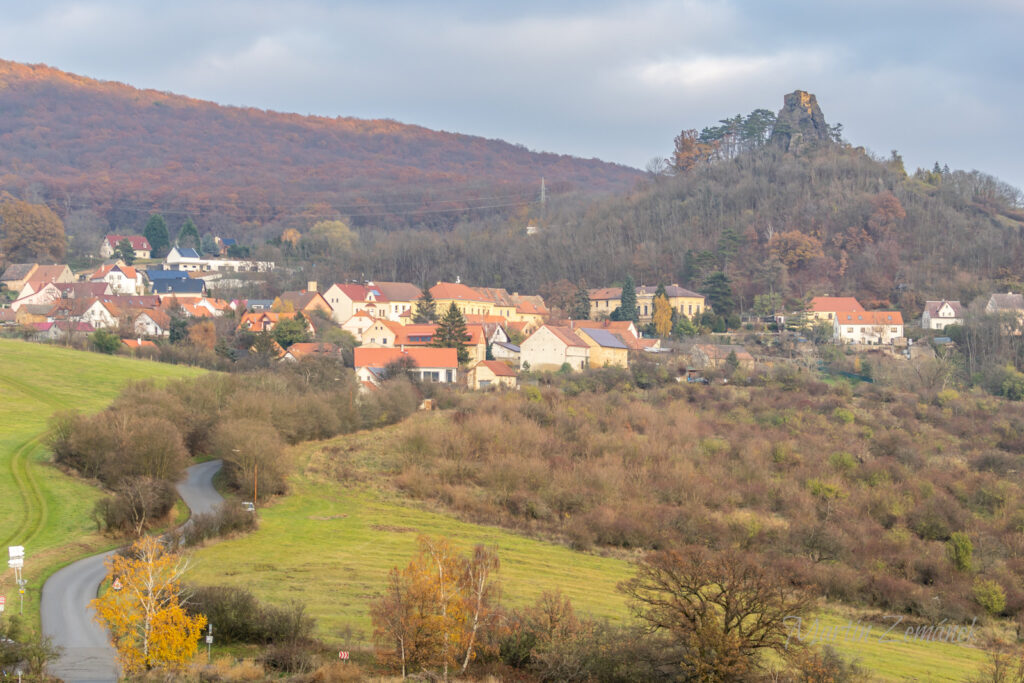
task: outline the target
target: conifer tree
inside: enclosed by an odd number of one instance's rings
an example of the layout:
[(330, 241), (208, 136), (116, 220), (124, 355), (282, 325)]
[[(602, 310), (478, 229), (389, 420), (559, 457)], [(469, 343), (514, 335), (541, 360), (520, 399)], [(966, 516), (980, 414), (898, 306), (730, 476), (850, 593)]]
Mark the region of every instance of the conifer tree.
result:
[(467, 362), (469, 357), (466, 341), (468, 333), (464, 316), (453, 301), (439, 323), (433, 339), (433, 346), (456, 349), (459, 364)]
[(166, 255), (170, 245), (169, 235), (165, 220), (161, 214), (155, 213), (150, 216), (143, 231), (143, 235), (149, 243), (151, 248), (151, 256), (154, 258), (161, 258)]
[(188, 218), (182, 226), (177, 237), (176, 244), (182, 248), (190, 248), (199, 250), (200, 246), (200, 239), (198, 231), (192, 219)]
[(620, 320), (638, 322), (637, 298), (635, 286), (632, 276), (627, 276), (622, 288), (622, 292), (618, 318)]
[(571, 311), (571, 317), (575, 320), (588, 320), (590, 316), (591, 303), (589, 293), (583, 281), (581, 280), (573, 299), (573, 303)]
[(421, 296), (417, 302), (415, 310), (412, 318), (413, 322), (418, 324), (433, 323), (437, 321), (436, 303), (433, 298), (431, 293), (429, 287), (423, 287)]

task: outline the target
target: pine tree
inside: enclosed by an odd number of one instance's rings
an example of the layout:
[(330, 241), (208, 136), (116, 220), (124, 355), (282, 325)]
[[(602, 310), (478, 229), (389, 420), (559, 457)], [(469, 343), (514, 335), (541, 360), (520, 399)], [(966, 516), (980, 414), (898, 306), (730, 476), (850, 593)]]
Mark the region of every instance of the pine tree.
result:
[(634, 323), (638, 321), (637, 296), (634, 282), (631, 276), (627, 276), (622, 288), (620, 304), (618, 311), (618, 319), (633, 321)]
[(433, 339), (433, 346), (456, 349), (459, 364), (469, 361), (469, 354), (465, 344), (468, 334), (465, 319), (453, 301), (439, 323)]
[(126, 266), (130, 266), (135, 262), (135, 251), (132, 245), (131, 240), (127, 238), (122, 238), (117, 244), (114, 250), (113, 258), (122, 260)]
[(417, 302), (415, 310), (412, 318), (413, 322), (418, 324), (433, 323), (437, 321), (437, 317), (436, 304), (428, 287), (423, 287), (421, 296)]
[(149, 243), (151, 248), (151, 256), (154, 258), (161, 258), (165, 256), (170, 246), (169, 235), (165, 220), (161, 214), (155, 213), (150, 216), (143, 231), (143, 235)]
[(176, 243), (179, 247), (184, 248), (188, 247), (194, 249), (199, 250), (200, 246), (200, 239), (198, 231), (193, 221), (189, 217), (182, 226), (177, 237)]
[(723, 272), (717, 271), (709, 275), (704, 281), (702, 291), (708, 299), (708, 303), (717, 315), (726, 316), (733, 312), (735, 305), (730, 280)]
[(572, 319), (577, 320), (586, 320), (590, 318), (591, 303), (589, 293), (585, 286), (585, 283), (581, 280), (578, 286), (576, 294), (574, 295), (572, 308), (570, 314)]

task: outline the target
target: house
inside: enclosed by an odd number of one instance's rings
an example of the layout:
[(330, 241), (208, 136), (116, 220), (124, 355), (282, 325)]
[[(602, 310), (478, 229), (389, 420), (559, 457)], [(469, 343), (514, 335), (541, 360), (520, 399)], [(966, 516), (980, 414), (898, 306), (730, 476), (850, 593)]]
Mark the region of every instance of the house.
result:
[(903, 341), (903, 321), (901, 313), (897, 311), (840, 311), (834, 313), (833, 326), (833, 338), (836, 343), (881, 344), (891, 345)]
[(434, 286), (430, 288), (431, 295), (435, 301), (438, 318), (442, 317), (452, 303), (464, 315), (497, 315), (494, 311), (494, 304), (490, 299), (474, 289), (458, 282), (454, 283), (439, 282)]
[(354, 365), (359, 382), (370, 382), (378, 385), (382, 379), (384, 369), (390, 364), (405, 360), (414, 367), (409, 371), (423, 382), (454, 383), (458, 378), (458, 362), (457, 351), (452, 348), (423, 348), (415, 347), (403, 349), (393, 348), (377, 348), (357, 347), (354, 351)]
[(151, 268), (144, 271), (146, 277), (149, 282), (154, 283), (158, 281), (169, 280), (179, 280), (188, 279), (190, 276), (188, 272), (182, 270), (172, 269), (155, 269)]
[(293, 310), (308, 314), (316, 311), (320, 311), (328, 315), (332, 314), (332, 308), (325, 298), (316, 291), (316, 282), (309, 282), (309, 290), (283, 292), (275, 301), (272, 309), (283, 311)]
[(364, 332), (373, 324), (374, 320), (371, 316), (364, 312), (359, 311), (351, 316), (340, 325), (341, 329), (350, 333), (356, 340), (361, 342)]
[(93, 283), (104, 282), (110, 285), (112, 292), (116, 294), (143, 294), (145, 290), (142, 272), (119, 262), (102, 266), (88, 277), (88, 281)]
[(334, 283), (322, 295), (332, 309), (331, 316), (334, 321), (340, 324), (350, 320), (355, 313), (363, 312), (373, 318), (377, 317), (367, 313), (366, 308), (357, 305), (366, 301), (367, 291), (364, 285), (352, 283)]
[(113, 292), (109, 284), (105, 282), (73, 282), (71, 283), (57, 283), (55, 285), (61, 293), (62, 298), (71, 299), (83, 297), (88, 298), (113, 295)]
[(384, 319), (375, 319), (368, 328), (364, 331), (360, 341), (363, 346), (386, 347), (392, 347), (396, 346), (396, 341), (403, 333), (401, 325)]
[(75, 322), (63, 320), (58, 321), (41, 323), (42, 322), (32, 323), (31, 327), (36, 330), (36, 338), (42, 340), (54, 342), (60, 342), (83, 337), (89, 335), (95, 331), (93, 327), (87, 323)]
[(409, 324), (398, 327), (399, 333), (394, 342), (396, 346), (428, 346), (432, 344), (437, 328), (436, 324), (425, 323), (421, 324)]
[(922, 315), (921, 324), (922, 329), (933, 330), (940, 330), (949, 325), (962, 325), (964, 321), (964, 312), (960, 301), (941, 300), (943, 301), (927, 301)]
[(1018, 317), (1024, 316), (1024, 294), (1017, 294), (1009, 292), (1005, 294), (999, 293), (995, 293), (991, 295), (985, 307), (985, 313), (992, 314), (1008, 313)]
[(175, 297), (185, 299), (199, 299), (205, 296), (206, 292), (206, 284), (204, 280), (191, 278), (183, 279), (176, 278), (174, 279), (158, 279), (151, 282), (151, 288), (153, 293), (162, 297)]
[(136, 314), (132, 323), (132, 328), (136, 335), (148, 337), (168, 337), (170, 332), (170, 325), (171, 319), (167, 312), (159, 309), (152, 309), (143, 311)]
[[(699, 293), (693, 292), (676, 284), (665, 286), (665, 294), (672, 309), (678, 314), (691, 319), (702, 314), (707, 307), (705, 297)], [(590, 319), (597, 320), (610, 316), (613, 311), (621, 306), (622, 287), (591, 289), (589, 295), (591, 304)], [(637, 301), (637, 310), (639, 321), (649, 322), (653, 319), (654, 306), (653, 301), (659, 287), (651, 286), (640, 286), (635, 288)]]
[(69, 267), (63, 264), (47, 265), (32, 264), (10, 264), (0, 278), (0, 282), (10, 290), (21, 293), (28, 284), (33, 283), (32, 292), (36, 291), (42, 285), (48, 283), (61, 284), (75, 282), (75, 277)]
[(572, 370), (582, 370), (588, 367), (590, 346), (576, 335), (571, 327), (557, 326), (546, 324), (539, 328), (520, 345), (520, 360), (522, 369), (541, 370), (558, 370), (566, 363)]
[(341, 360), (341, 349), (333, 344), (325, 342), (300, 342), (290, 345), (281, 360), (298, 361), (306, 357), (313, 356), (331, 357)]
[[(390, 320), (400, 322), (415, 310), (416, 303), (422, 295), (422, 291), (415, 285), (403, 282), (368, 282), (366, 286), (372, 291), (379, 293), (379, 304), (386, 304), (383, 308), (385, 317)], [(378, 316), (381, 311), (380, 305), (378, 305)]]
[(520, 357), (521, 351), (520, 346), (507, 342), (493, 342), (491, 349), (492, 355), (496, 360), (509, 362), (519, 368), (520, 363)]
[(727, 344), (694, 344), (690, 351), (690, 366), (699, 369), (713, 369), (726, 368), (730, 355), (734, 354), (739, 368), (748, 369), (753, 369), (755, 364), (753, 357), (743, 346)]
[(299, 312), (286, 312), (258, 311), (244, 313), (239, 323), (238, 329), (256, 332), (268, 332), (272, 331), (280, 321), (287, 320), (298, 317), (305, 323), (305, 319)]
[(12, 302), (10, 308), (16, 311), (22, 306), (28, 304), (48, 304), (53, 302), (62, 298), (62, 293), (58, 286), (48, 282), (37, 287), (39, 288), (32, 292), (32, 287), (31, 283), (26, 285), (18, 299)]
[(579, 326), (575, 328), (576, 335), (589, 346), (589, 367), (620, 367), (624, 368), (628, 367), (628, 358), (629, 348), (619, 336), (613, 332), (606, 329)]
[(189, 248), (183, 248), (175, 246), (170, 251), (164, 261), (166, 267), (191, 272), (267, 272), (273, 270), (275, 266), (274, 262), (233, 259), (203, 259), (196, 250)]
[(518, 386), (518, 374), (515, 369), (503, 362), (495, 360), (484, 360), (476, 364), (467, 373), (467, 384), (471, 389), (478, 390), (500, 387), (514, 389)]
[(84, 300), (85, 309), (73, 318), (79, 322), (89, 323), (94, 329), (107, 328), (118, 328), (121, 311), (114, 303), (105, 302), (99, 299)]
[(146, 238), (140, 235), (116, 235), (110, 234), (105, 237), (101, 245), (99, 252), (100, 257), (104, 259), (108, 259), (114, 256), (117, 246), (122, 240), (129, 240), (136, 259), (151, 259), (152, 248)]
[(38, 264), (32, 263), (27, 264), (12, 264), (7, 267), (0, 279), (0, 283), (11, 291), (20, 292), (30, 279), (31, 275), (38, 268)]
[(842, 311), (849, 312), (864, 312), (863, 306), (853, 297), (832, 297), (822, 296), (812, 298), (807, 307), (807, 320), (815, 322), (830, 322), (834, 319), (836, 312)]

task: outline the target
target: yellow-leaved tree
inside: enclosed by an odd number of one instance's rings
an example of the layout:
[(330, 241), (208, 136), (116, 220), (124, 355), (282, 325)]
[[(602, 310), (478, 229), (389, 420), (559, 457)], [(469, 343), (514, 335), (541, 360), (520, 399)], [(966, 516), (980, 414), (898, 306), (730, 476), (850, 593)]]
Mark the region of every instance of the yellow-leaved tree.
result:
[(133, 675), (152, 669), (179, 669), (194, 657), (206, 620), (203, 615), (189, 616), (180, 603), (180, 581), (188, 566), (187, 560), (177, 553), (166, 549), (158, 538), (144, 537), (134, 543), (126, 555), (114, 555), (107, 561), (108, 575), (111, 585), (104, 595), (92, 601), (99, 622), (108, 629), (125, 675)]
[(672, 315), (673, 311), (671, 305), (666, 296), (662, 294), (655, 297), (653, 303), (653, 321), (657, 336), (661, 338), (666, 338), (670, 336), (672, 329)]
[(447, 681), (450, 669), (458, 667), (463, 673), (478, 653), (493, 648), (494, 628), (497, 622), (499, 586), (496, 575), (500, 565), (494, 549), (477, 546), (470, 557), (460, 557), (447, 539), (422, 536), (419, 540), (419, 554), (405, 570), (394, 569), (390, 572), (386, 592), (370, 605), (376, 640), (395, 649), (380, 653), (401, 668), (403, 679), (410, 671), (437, 669)]

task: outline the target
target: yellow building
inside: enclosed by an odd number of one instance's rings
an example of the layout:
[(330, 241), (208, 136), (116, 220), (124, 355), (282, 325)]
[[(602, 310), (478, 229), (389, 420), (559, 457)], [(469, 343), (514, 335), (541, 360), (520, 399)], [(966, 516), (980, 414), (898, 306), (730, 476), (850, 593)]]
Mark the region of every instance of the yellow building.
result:
[[(706, 301), (704, 296), (674, 284), (664, 287), (670, 305), (678, 314), (691, 319), (702, 314), (707, 307)], [(591, 306), (590, 317), (594, 320), (606, 318), (621, 305), (622, 288), (602, 288), (589, 291)], [(657, 289), (654, 285), (636, 287), (638, 317), (640, 322), (648, 322), (652, 320), (654, 307), (653, 302)]]
[(467, 381), (470, 388), (476, 390), (500, 387), (514, 389), (518, 386), (518, 375), (515, 369), (500, 361), (488, 361), (484, 360), (476, 364), (469, 372), (467, 376)]
[(621, 337), (608, 329), (577, 327), (575, 331), (577, 336), (589, 346), (589, 367), (593, 368), (608, 367), (628, 367), (628, 359), (629, 347)]
[(460, 283), (452, 283), (440, 282), (430, 289), (431, 295), (435, 302), (435, 309), (439, 319), (443, 316), (453, 302), (463, 315), (478, 315), (487, 316), (496, 315), (494, 302), (486, 296), (472, 288)]

